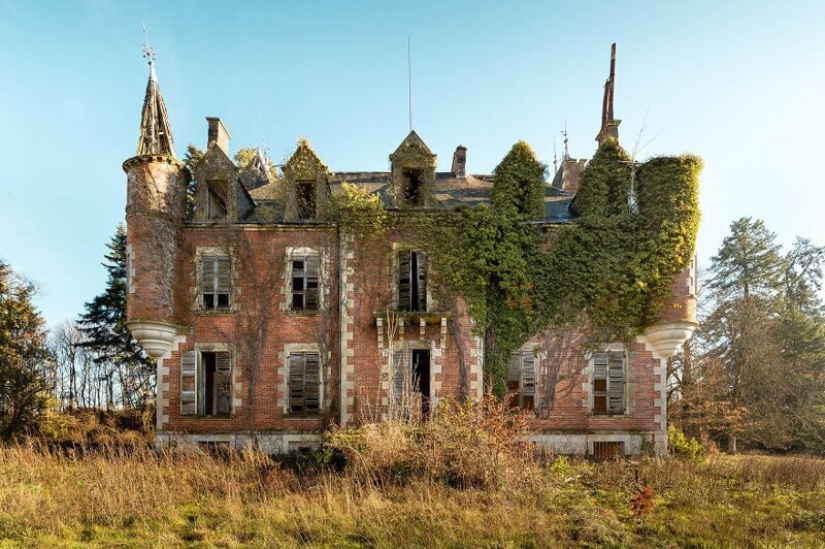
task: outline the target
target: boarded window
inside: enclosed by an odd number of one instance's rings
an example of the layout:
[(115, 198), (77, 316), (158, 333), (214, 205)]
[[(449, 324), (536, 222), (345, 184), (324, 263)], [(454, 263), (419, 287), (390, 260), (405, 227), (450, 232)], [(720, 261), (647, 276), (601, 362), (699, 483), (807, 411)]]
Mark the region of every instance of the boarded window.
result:
[(409, 312), (427, 312), (427, 253), (422, 251), (403, 250), (398, 253), (398, 310)]
[(319, 309), (319, 294), (320, 260), (319, 256), (306, 256), (292, 259), (291, 264), (292, 290), (292, 303), (291, 308), (294, 310), (315, 311)]
[(218, 310), (230, 308), (230, 296), (231, 276), (230, 259), (225, 256), (204, 255), (201, 259), (201, 279), (202, 305), (204, 310)]
[(623, 414), (625, 410), (624, 377), (625, 356), (623, 351), (613, 351), (593, 354), (593, 414)]
[(316, 181), (298, 181), (296, 186), (297, 198), (297, 212), (299, 220), (310, 220), (316, 218)]
[(319, 354), (311, 352), (290, 353), (289, 359), (288, 408), (290, 413), (301, 414), (316, 414), (320, 412), (321, 388), (321, 370)]
[(512, 353), (508, 366), (507, 387), (510, 394), (510, 403), (511, 407), (529, 410), (534, 410), (536, 394), (536, 361), (535, 354), (531, 351), (520, 352)]
[(621, 441), (595, 441), (593, 444), (593, 454), (596, 460), (602, 460), (615, 459), (621, 457), (624, 453), (624, 443)]
[(181, 354), (181, 388), (180, 395), (182, 415), (202, 415), (215, 416), (231, 414), (231, 398), (232, 388), (231, 355), (227, 352), (206, 352), (188, 351)]

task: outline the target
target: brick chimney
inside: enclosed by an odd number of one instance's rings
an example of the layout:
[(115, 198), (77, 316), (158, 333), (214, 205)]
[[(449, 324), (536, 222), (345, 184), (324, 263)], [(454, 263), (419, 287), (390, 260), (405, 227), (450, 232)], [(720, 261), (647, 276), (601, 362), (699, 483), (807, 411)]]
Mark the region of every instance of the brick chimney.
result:
[(229, 148), (228, 146), (231, 136), (219, 117), (207, 117), (208, 125), (208, 134), (207, 149), (211, 148), (215, 143), (225, 154), (229, 155)]
[(452, 164), (452, 171), (455, 177), (461, 179), (465, 178), (466, 172), (466, 147), (459, 145), (454, 152)]

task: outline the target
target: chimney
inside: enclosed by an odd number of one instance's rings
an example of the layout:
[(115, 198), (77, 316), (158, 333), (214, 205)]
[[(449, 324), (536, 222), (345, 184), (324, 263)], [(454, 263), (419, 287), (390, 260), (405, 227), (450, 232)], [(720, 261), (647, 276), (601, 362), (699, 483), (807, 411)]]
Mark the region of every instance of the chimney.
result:
[(231, 137), (228, 131), (225, 127), (220, 118), (214, 117), (207, 117), (208, 125), (208, 134), (207, 149), (211, 148), (215, 143), (225, 154), (229, 155), (229, 150), (228, 145)]
[(459, 145), (454, 152), (452, 164), (452, 171), (455, 177), (461, 179), (465, 178), (466, 172), (466, 147)]

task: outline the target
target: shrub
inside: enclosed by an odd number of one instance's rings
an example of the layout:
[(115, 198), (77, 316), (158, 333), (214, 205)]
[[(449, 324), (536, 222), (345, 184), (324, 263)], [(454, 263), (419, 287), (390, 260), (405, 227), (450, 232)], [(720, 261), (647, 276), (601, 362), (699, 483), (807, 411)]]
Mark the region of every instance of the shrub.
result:
[(672, 424), (668, 428), (668, 441), (671, 452), (675, 455), (695, 461), (700, 461), (704, 456), (704, 449), (700, 443), (693, 437), (688, 441), (683, 432)]

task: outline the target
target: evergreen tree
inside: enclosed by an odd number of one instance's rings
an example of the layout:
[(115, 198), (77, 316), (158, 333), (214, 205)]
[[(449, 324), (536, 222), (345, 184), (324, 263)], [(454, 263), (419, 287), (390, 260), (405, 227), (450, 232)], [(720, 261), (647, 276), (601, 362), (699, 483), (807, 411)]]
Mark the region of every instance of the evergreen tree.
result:
[(141, 404), (143, 394), (152, 394), (154, 386), (155, 365), (145, 354), (126, 326), (126, 294), (127, 290), (126, 255), (126, 232), (122, 223), (107, 246), (110, 252), (104, 256), (107, 261), (102, 264), (108, 272), (107, 288), (84, 306), (86, 311), (79, 317), (78, 325), (86, 340), (79, 345), (95, 352), (95, 363), (111, 365), (105, 372), (109, 401), (113, 400), (114, 375), (117, 375), (124, 406), (137, 406)]
[(43, 376), (45, 362), (49, 357), (45, 339), (44, 321), (31, 303), (36, 290), (33, 284), (16, 276), (7, 264), (0, 261), (0, 438), (6, 442), (25, 430), (35, 427), (48, 399), (50, 387)]

